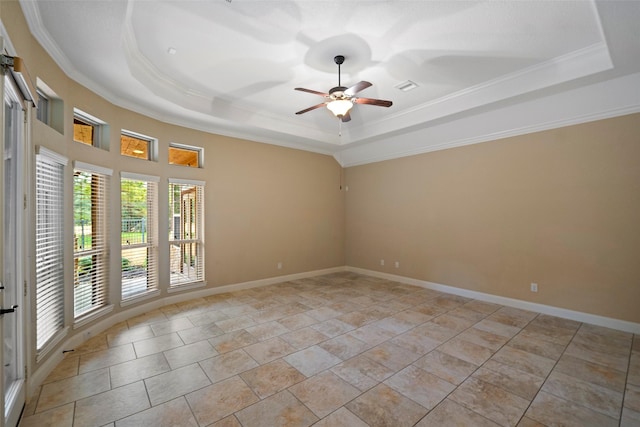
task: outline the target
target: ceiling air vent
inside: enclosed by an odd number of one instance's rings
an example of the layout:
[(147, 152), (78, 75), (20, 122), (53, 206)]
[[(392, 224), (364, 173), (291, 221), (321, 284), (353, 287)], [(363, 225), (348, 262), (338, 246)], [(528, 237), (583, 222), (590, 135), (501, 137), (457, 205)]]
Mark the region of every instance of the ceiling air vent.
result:
[(415, 82), (408, 80), (406, 81), (394, 86), (395, 88), (405, 92), (412, 90), (418, 87), (418, 86)]

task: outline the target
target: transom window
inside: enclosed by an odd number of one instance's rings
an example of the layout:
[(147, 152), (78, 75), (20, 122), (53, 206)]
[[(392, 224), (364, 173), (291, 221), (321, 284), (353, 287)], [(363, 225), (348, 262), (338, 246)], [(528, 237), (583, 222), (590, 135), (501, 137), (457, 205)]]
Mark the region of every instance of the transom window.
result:
[(123, 130), (121, 133), (121, 155), (147, 160), (153, 160), (155, 156), (154, 149), (156, 143), (156, 139), (133, 132)]
[(108, 144), (108, 134), (103, 135), (107, 129), (106, 123), (78, 109), (74, 109), (74, 116), (73, 135), (74, 141), (84, 144), (100, 148), (106, 148), (102, 145)]
[(49, 103), (49, 97), (40, 90), (37, 90), (37, 107), (36, 116), (38, 120), (46, 124), (50, 124)]
[(171, 143), (169, 149), (169, 164), (186, 166), (196, 168), (201, 167), (201, 159), (202, 149), (198, 147), (194, 147)]

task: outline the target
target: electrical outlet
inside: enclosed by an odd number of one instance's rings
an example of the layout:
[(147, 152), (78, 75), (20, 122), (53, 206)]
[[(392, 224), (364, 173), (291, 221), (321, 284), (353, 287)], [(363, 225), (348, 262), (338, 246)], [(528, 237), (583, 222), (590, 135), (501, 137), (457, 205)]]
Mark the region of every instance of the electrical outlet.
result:
[(395, 264), (395, 268), (399, 268), (400, 266), (400, 265), (399, 261), (396, 261)]
[(277, 265), (277, 269), (282, 269), (283, 265), (282, 262), (278, 262)]
[(380, 261), (380, 265), (383, 266), (385, 265), (385, 263), (384, 259), (381, 259)]
[(538, 291), (538, 284), (536, 283), (531, 283), (530, 288), (531, 292), (537, 293)]

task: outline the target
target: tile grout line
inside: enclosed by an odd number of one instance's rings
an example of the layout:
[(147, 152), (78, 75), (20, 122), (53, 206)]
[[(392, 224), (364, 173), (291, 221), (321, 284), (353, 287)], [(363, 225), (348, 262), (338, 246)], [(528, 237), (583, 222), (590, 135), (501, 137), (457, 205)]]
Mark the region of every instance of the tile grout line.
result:
[(631, 338), (631, 344), (628, 358), (627, 363), (627, 367), (625, 377), (625, 382), (622, 394), (622, 399), (619, 417), (619, 425), (621, 425), (623, 417), (625, 405), (625, 400), (627, 389), (629, 376), (631, 365), (631, 360), (633, 353), (633, 347), (635, 340), (636, 336), (634, 333)]

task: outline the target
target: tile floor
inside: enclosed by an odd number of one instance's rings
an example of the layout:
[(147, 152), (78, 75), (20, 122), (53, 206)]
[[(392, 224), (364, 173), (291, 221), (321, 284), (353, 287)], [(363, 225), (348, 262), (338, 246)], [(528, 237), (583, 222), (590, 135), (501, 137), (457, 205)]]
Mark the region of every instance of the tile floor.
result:
[(215, 295), (165, 307), (119, 324), (67, 354), (25, 409), (22, 427), (67, 426), (322, 426), (556, 426), (640, 426), (640, 336), (346, 272), (237, 292)]

